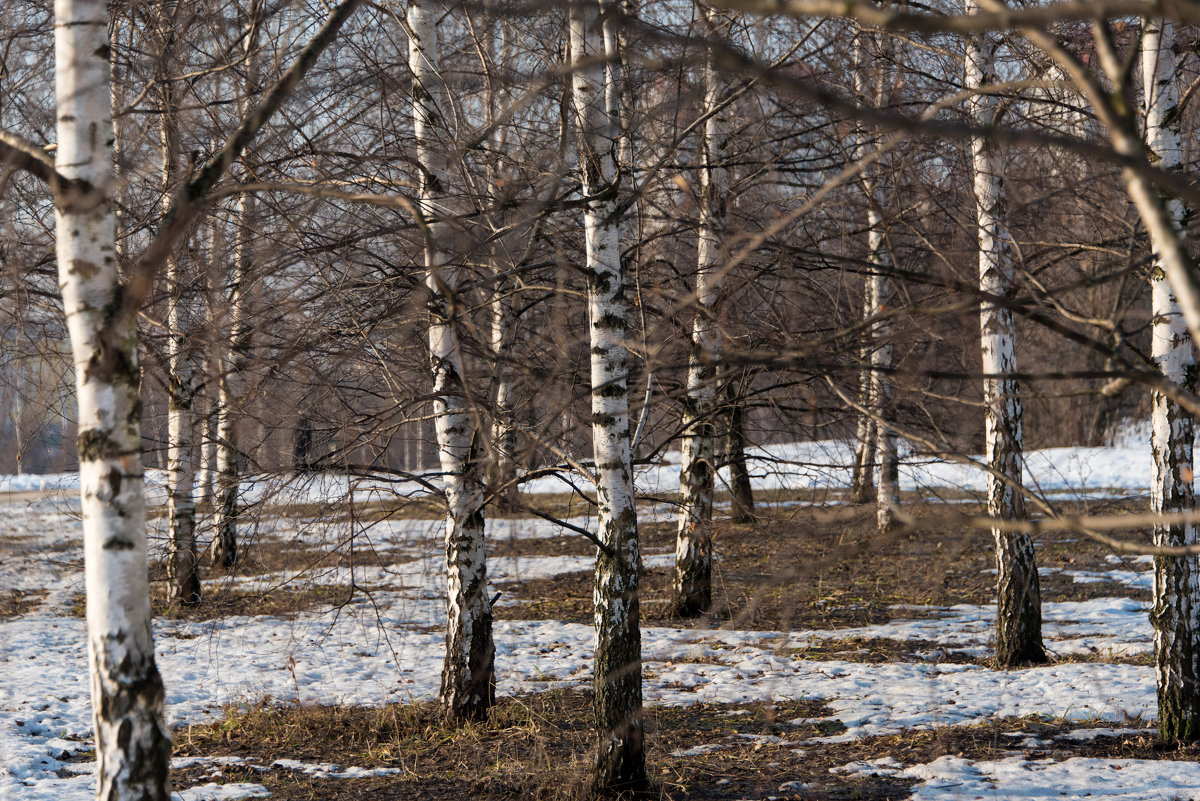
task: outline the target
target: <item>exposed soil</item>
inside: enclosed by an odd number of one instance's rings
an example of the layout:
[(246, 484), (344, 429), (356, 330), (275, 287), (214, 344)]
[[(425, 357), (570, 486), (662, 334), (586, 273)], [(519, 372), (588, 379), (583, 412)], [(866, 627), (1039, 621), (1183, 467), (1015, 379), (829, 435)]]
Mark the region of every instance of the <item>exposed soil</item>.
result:
[[(685, 621), (670, 615), (670, 570), (652, 569), (644, 572), (641, 591), (643, 621), (648, 625), (744, 629), (824, 629), (879, 624), (892, 618), (891, 605), (923, 605), (986, 604), (994, 601), (994, 556), (992, 536), (989, 531), (963, 526), (957, 514), (947, 517), (942, 506), (911, 504), (905, 509), (916, 518), (916, 525), (882, 537), (875, 529), (873, 508), (848, 506), (803, 507), (763, 513), (755, 524), (738, 524), (718, 519), (714, 533), (713, 607), (709, 615)], [(1043, 601), (1066, 601), (1118, 595), (1149, 598), (1148, 593), (1109, 582), (1078, 583), (1063, 570), (1109, 571), (1123, 566), (1104, 561), (1112, 549), (1076, 536), (1063, 536), (1037, 543), (1039, 567), (1054, 569), (1041, 578)], [(589, 572), (501, 585), (508, 597), (519, 602), (497, 608), (498, 617), (513, 619), (558, 618), (574, 622), (590, 622), (592, 614), (592, 584)], [(672, 524), (643, 525), (640, 531), (642, 552), (672, 552), (675, 533)], [(536, 552), (536, 540), (524, 546), (526, 556)]]
[[(213, 780), (264, 783), (280, 801), (321, 798), (327, 801), (362, 799), (431, 801), (444, 798), (515, 799), (567, 799), (581, 796), (592, 746), (590, 702), (585, 692), (563, 691), (501, 699), (489, 722), (443, 729), (433, 704), (394, 705), (381, 708), (341, 707), (300, 707), (267, 703), (231, 710), (221, 723), (183, 728), (175, 733), (176, 756), (236, 756), (262, 767), (282, 758), (368, 768), (399, 768), (399, 774), (358, 779), (315, 778), (296, 770), (223, 765), (217, 778), (213, 766), (197, 766), (174, 773), (177, 788)], [(1158, 745), (1151, 730), (1074, 741), (1061, 736), (1078, 728), (1121, 728), (1121, 724), (1034, 718), (997, 720), (977, 725), (930, 729), (840, 743), (803, 741), (839, 732), (837, 720), (811, 721), (831, 711), (818, 703), (801, 701), (784, 704), (715, 704), (647, 709), (648, 762), (657, 797), (671, 800), (753, 798), (898, 800), (909, 796), (913, 781), (830, 772), (848, 763), (890, 757), (909, 765), (928, 763), (948, 753), (975, 760), (1001, 760), (1016, 754), (1059, 760), (1075, 757), (1200, 760), (1200, 746), (1169, 750)]]
[(0, 593), (0, 620), (10, 619), (27, 614), (39, 605), (47, 596), (47, 592), (42, 590), (31, 591), (17, 590), (11, 590)]

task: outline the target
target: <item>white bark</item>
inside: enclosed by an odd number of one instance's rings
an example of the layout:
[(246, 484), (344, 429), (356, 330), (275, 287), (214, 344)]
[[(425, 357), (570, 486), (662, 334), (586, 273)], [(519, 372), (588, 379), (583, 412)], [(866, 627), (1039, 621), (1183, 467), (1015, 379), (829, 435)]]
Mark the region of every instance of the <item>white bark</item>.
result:
[[(863, 503), (875, 500), (874, 478), (878, 427), (875, 419), (869, 414), (860, 414), (856, 425), (855, 448), (851, 488), (852, 502)], [(860, 347), (859, 403), (868, 411), (876, 409), (872, 399), (873, 375), (870, 365), (874, 346), (872, 338), (873, 329), (868, 328), (863, 334), (865, 340)], [(859, 30), (854, 43), (854, 85), (856, 97), (863, 101), (868, 96), (867, 65), (864, 43), (869, 34)], [(870, 140), (866, 129), (861, 121), (856, 123), (852, 155), (859, 162), (866, 156)], [(873, 287), (869, 276), (863, 286), (863, 317), (868, 320), (873, 313)], [(872, 181), (863, 173), (864, 192), (870, 205), (873, 200)]]
[[(875, 493), (877, 525), (880, 532), (891, 531), (896, 525), (896, 512), (899, 506), (897, 434), (886, 422), (892, 414), (892, 390), (889, 374), (892, 362), (891, 325), (884, 319), (876, 319), (868, 328), (870, 378), (866, 393), (873, 424), (866, 427), (868, 436), (874, 433), (874, 446), (863, 448), (863, 459), (872, 452), (875, 457), (876, 483)], [(868, 206), (867, 221), (868, 240), (867, 247), (868, 276), (866, 283), (866, 310), (869, 318), (879, 318), (888, 311), (893, 300), (893, 289), (889, 276), (891, 261), (886, 239), (886, 228), (883, 212), (884, 196), (874, 166), (862, 171), (862, 183)], [(876, 52), (874, 69), (876, 80), (873, 95), (875, 105), (881, 105), (885, 99), (886, 85), (885, 59)], [(856, 150), (859, 158), (865, 157), (867, 133), (860, 128)], [(867, 93), (864, 69), (855, 70), (855, 82), (861, 94)], [(874, 38), (872, 34), (860, 33), (860, 40), (864, 37)], [(868, 469), (864, 462), (863, 471)]]
[[(498, 510), (512, 511), (518, 498), (515, 452), (517, 439), (513, 403), (513, 376), (511, 366), (517, 322), (510, 293), (511, 281), (499, 277), (508, 266), (506, 236), (500, 235), (494, 240), (492, 253), (493, 269), (497, 275), (492, 302), (491, 341), (495, 374), (495, 389), (491, 435), (490, 474), (488, 480), (488, 489)], [(489, 8), (488, 48), (492, 64), (487, 92), (487, 124), (494, 127), (492, 146), (496, 155), (508, 152), (509, 124), (497, 122), (497, 111), (501, 102), (508, 102), (511, 87), (495, 78), (513, 66), (508, 24), (498, 8)], [(488, 194), (494, 212), (504, 204), (506, 196), (498, 161), (491, 161), (487, 174)], [(493, 221), (493, 232), (497, 233), (504, 228), (503, 219)]]
[(216, 497), (219, 402), (219, 385), (223, 362), (217, 311), (217, 299), (220, 270), (218, 261), (219, 251), (218, 222), (211, 216), (207, 223), (208, 233), (206, 284), (204, 295), (207, 351), (204, 358), (205, 371), (203, 382), (204, 415), (199, 436), (199, 463), (195, 483), (195, 502), (197, 506), (208, 506), (214, 503)]
[[(238, 555), (239, 492), (241, 459), (238, 424), (247, 382), (247, 372), (252, 351), (251, 302), (253, 235), (256, 201), (251, 193), (243, 193), (238, 196), (233, 217), (235, 232), (234, 260), (230, 276), (226, 283), (230, 325), (228, 344), (222, 359), (217, 391), (217, 408), (215, 499), (213, 518), (214, 533), (209, 552), (213, 562), (229, 567), (236, 563)], [(255, 18), (260, 10), (258, 3), (251, 3), (245, 25), (247, 29), (244, 47), (246, 77), (240, 109), (243, 120), (253, 109), (252, 97), (259, 84), (259, 47), (260, 21)]]
[[(715, 318), (715, 307), (719, 300), (720, 272), (725, 262), (724, 235), (726, 192), (725, 144), (728, 133), (728, 110), (719, 110), (724, 83), (711, 55), (704, 66), (705, 92), (701, 113), (710, 115), (705, 122), (700, 144), (699, 221), (697, 248), (696, 302), (684, 406), (680, 477), (681, 495), (673, 586), (675, 613), (688, 617), (706, 611), (711, 603), (712, 520), (715, 468), (716, 361), (720, 350), (719, 330)], [(708, 36), (717, 33), (713, 10), (703, 6)]]
[(413, 121), (421, 176), (420, 209), (426, 223), (425, 255), (431, 314), (429, 340), (432, 363), (436, 431), (446, 499), (447, 630), (440, 699), (445, 716), (451, 720), (484, 718), (494, 703), (495, 690), (491, 608), (487, 588), (483, 506), (484, 494), (478, 471), (476, 440), (466, 402), (454, 299), (457, 275), (447, 260), (448, 233), (446, 198), (448, 179), (445, 154), (450, 140), (445, 117), (446, 90), (439, 68), (437, 20), (440, 12), (429, 0), (410, 0), (406, 17), (410, 28), (409, 65), (413, 80)]
[[(169, 526), (167, 559), (168, 597), (173, 601), (189, 605), (199, 603), (201, 591), (195, 535), (195, 508), (193, 496), (195, 419), (192, 410), (195, 394), (195, 372), (186, 348), (190, 333), (192, 298), (187, 279), (177, 257), (173, 253), (167, 260), (166, 280), (168, 288), (167, 339), (168, 393), (168, 440), (167, 493)], [(178, 122), (170, 76), (165, 76), (160, 85), (161, 116), (160, 125), (163, 173), (163, 214), (168, 213), (176, 188), (179, 145)], [(170, 64), (175, 40), (174, 3), (167, 0), (160, 7), (163, 47), (160, 59), (164, 66)]]
[(116, 220), (107, 194), (113, 186), (113, 128), (111, 119), (108, 26), (105, 4), (97, 0), (56, 0), (55, 35), (57, 115), (57, 168), (65, 177), (88, 182), (95, 191), (65, 190), (55, 200), (59, 278), (76, 371), (79, 434), (78, 443), (84, 539), (89, 657), (97, 759), (97, 798), (107, 801), (167, 800), (170, 739), (164, 723), (164, 692), (153, 654), (147, 567), (136, 321), (132, 313), (113, 317), (110, 310), (120, 307), (121, 290), (116, 261)]
[[(598, 549), (594, 590), (596, 645), (593, 704), (599, 731), (594, 783), (599, 793), (621, 792), (646, 786), (642, 710), (638, 536), (632, 480), (627, 353), (625, 338), (627, 308), (624, 297), (618, 207), (619, 174), (614, 156), (619, 148), (620, 76), (616, 33), (610, 16), (601, 29), (600, 13), (609, 3), (584, 3), (570, 7), (570, 44), (575, 67), (572, 73), (573, 104), (579, 136), (581, 190), (583, 194), (590, 333), (593, 455), (595, 462), (599, 536), (605, 547)], [(597, 60), (603, 53), (606, 63)]]
[[(1023, 462), (1020, 393), (1016, 379), (1015, 328), (1011, 311), (994, 302), (982, 301), (980, 309), (981, 352), (984, 381), (985, 432), (988, 463), (993, 471), (988, 478), (988, 514), (999, 519), (1022, 519), (1025, 515), (1021, 487)], [(998, 553), (996, 659), (1003, 665), (1046, 661), (1042, 643), (1040, 589), (1032, 542), (1028, 536), (993, 529)], [(1001, 166), (993, 147), (980, 136), (971, 139), (977, 216), (980, 292), (990, 296), (1008, 296), (1013, 285), (1013, 263), (1003, 224), (1003, 194)], [(976, 90), (996, 83), (994, 59), (996, 43), (993, 37), (968, 37), (965, 63), (967, 88)], [(977, 91), (968, 99), (968, 112), (974, 124), (991, 125), (995, 112), (996, 98)], [(975, 0), (965, 0), (967, 13), (977, 10)]]
[(497, 296), (492, 303), (492, 318), (491, 343), (497, 374), (492, 430), (493, 472), (490, 483), (497, 507), (504, 509), (512, 508), (511, 500), (516, 497), (516, 464), (515, 460), (516, 432), (514, 421), (512, 372), (507, 363), (512, 358), (516, 321), (511, 299), (507, 295), (508, 287), (506, 282), (498, 282), (496, 288)]
[[(1195, 556), (1155, 557), (1155, 592), (1152, 619), (1154, 623), (1160, 734), (1165, 741), (1193, 742), (1200, 734), (1200, 615), (1200, 560)], [(1146, 146), (1161, 169), (1178, 171), (1182, 165), (1177, 82), (1179, 65), (1172, 22), (1165, 20), (1147, 20), (1143, 30), (1142, 72), (1144, 85)], [(1193, 421), (1185, 411), (1157, 391), (1152, 393), (1152, 455), (1151, 510), (1156, 513), (1190, 512), (1194, 509), (1193, 480)], [(1156, 258), (1150, 280), (1152, 295), (1152, 356), (1163, 377), (1187, 388), (1195, 369), (1193, 343), (1172, 286), (1166, 279), (1160, 240), (1152, 235)], [(1193, 545), (1200, 541), (1195, 524), (1155, 525), (1155, 545)], [(1178, 200), (1169, 200), (1164, 205), (1173, 230), (1172, 241), (1181, 240), (1185, 209)]]

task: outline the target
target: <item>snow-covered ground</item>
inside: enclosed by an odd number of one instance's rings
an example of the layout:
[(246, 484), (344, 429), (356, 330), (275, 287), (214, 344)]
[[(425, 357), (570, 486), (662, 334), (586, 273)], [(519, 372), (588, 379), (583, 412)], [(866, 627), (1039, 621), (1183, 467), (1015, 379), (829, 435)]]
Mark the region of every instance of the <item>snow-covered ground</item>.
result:
[[(649, 628), (642, 631), (648, 704), (822, 699), (845, 728), (840, 734), (805, 740), (803, 748), (920, 728), (967, 724), (1004, 716), (1038, 715), (1068, 720), (1152, 723), (1156, 714), (1153, 668), (1102, 661), (1107, 657), (1144, 653), (1152, 647), (1146, 604), (1128, 597), (1045, 604), (1047, 644), (1058, 655), (1086, 653), (1100, 659), (1012, 671), (933, 660), (876, 664), (803, 658), (811, 644), (859, 637), (925, 642), (934, 656), (955, 651), (979, 655), (986, 650), (995, 608), (982, 606), (897, 609), (892, 623), (850, 629), (790, 632)], [(371, 527), (369, 537), (395, 557), (395, 564), (355, 572), (356, 584), (381, 588), (338, 610), (282, 617), (248, 616), (198, 623), (164, 619), (155, 623), (157, 649), (173, 724), (195, 723), (221, 716), (223, 705), (265, 697), (331, 704), (374, 704), (436, 697), (444, 641), (436, 628), (442, 618), (436, 520), (393, 520)], [(83, 801), (93, 794), (91, 766), (73, 755), (88, 752), (91, 727), (83, 622), (65, 613), (81, 583), (79, 528), (69, 501), (0, 498), (0, 533), (7, 554), (0, 566), (0, 590), (44, 591), (34, 610), (0, 625), (0, 799)], [(883, 762), (849, 765), (845, 771), (918, 779), (914, 797), (923, 799), (1200, 798), (1200, 768), (1192, 763), (1073, 759), (1057, 763), (1018, 758), (981, 763), (947, 755), (925, 766)], [(594, 633), (586, 626), (541, 620), (496, 623), (498, 691), (506, 695), (588, 683)], [(1050, 492), (1145, 491), (1147, 448), (1127, 443), (1110, 448), (1062, 449), (1030, 455), (1029, 480)], [(848, 482), (848, 447), (841, 443), (804, 443), (758, 450), (757, 487), (838, 488)], [(904, 473), (907, 488), (982, 490), (984, 476), (967, 467), (909, 458)], [(590, 568), (588, 557), (535, 557), (492, 559), (488, 568), (493, 582), (553, 576)], [(320, 520), (268, 522), (271, 534), (324, 543), (341, 534)], [(493, 538), (537, 538), (568, 533), (543, 520), (488, 522)], [(178, 791), (184, 800), (262, 796), (262, 786), (209, 784)], [(1114, 565), (1113, 571), (1077, 571), (1074, 581), (1117, 581), (1131, 587), (1147, 587), (1149, 574)], [(327, 477), (291, 494), (297, 501), (346, 496), (350, 485)], [(641, 471), (642, 489), (664, 493), (678, 484), (669, 464)], [(347, 585), (351, 577), (342, 568), (305, 573), (305, 581)], [(237, 580), (249, 586), (274, 586), (293, 577), (283, 573)], [(0, 489), (36, 489), (25, 477), (0, 478)], [(531, 488), (547, 492), (565, 489), (554, 479), (538, 479)], [(647, 554), (649, 566), (669, 566), (670, 554)], [(70, 489), (73, 477), (58, 475), (46, 485)], [(338, 776), (339, 766), (308, 766)], [(668, 508), (645, 514), (666, 518)]]

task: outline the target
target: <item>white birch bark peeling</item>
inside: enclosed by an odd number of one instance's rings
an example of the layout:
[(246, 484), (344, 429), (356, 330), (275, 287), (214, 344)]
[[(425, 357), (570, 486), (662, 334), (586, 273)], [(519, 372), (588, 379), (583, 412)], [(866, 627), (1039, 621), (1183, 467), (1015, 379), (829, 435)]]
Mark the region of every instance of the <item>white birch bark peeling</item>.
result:
[[(1020, 488), (1023, 465), (1020, 391), (1016, 380), (1015, 327), (1011, 310), (986, 302), (980, 306), (981, 361), (984, 378), (985, 434), (988, 464), (994, 472), (988, 475), (988, 514), (999, 519), (1021, 519), (1026, 515)], [(1046, 657), (1042, 642), (1040, 588), (1032, 540), (1025, 534), (1004, 531), (993, 529), (997, 552), (997, 621), (995, 657), (1000, 666), (1045, 662)], [(980, 291), (988, 295), (1004, 296), (1010, 294), (1014, 277), (1011, 251), (1003, 224), (1003, 194), (1001, 168), (993, 147), (981, 136), (971, 139), (978, 235)], [(996, 40), (989, 35), (967, 36), (965, 65), (967, 90), (975, 90), (996, 83), (994, 60)], [(992, 124), (996, 104), (995, 97), (976, 91), (968, 99), (968, 113), (973, 124), (984, 126)], [(978, 12), (976, 0), (964, 0), (966, 13)]]
[[(1194, 555), (1177, 557), (1155, 556), (1155, 586), (1153, 614), (1160, 738), (1168, 742), (1192, 742), (1200, 736), (1200, 642), (1200, 558)], [(1144, 23), (1142, 43), (1146, 147), (1162, 169), (1181, 170), (1182, 158), (1177, 87), (1179, 57), (1175, 55), (1173, 23), (1165, 20), (1148, 20)], [(1157, 391), (1152, 393), (1152, 458), (1151, 511), (1157, 513), (1189, 512), (1194, 508), (1193, 473), (1193, 421), (1185, 411)], [(1189, 387), (1195, 368), (1193, 343), (1174, 291), (1165, 274), (1162, 241), (1150, 231), (1156, 257), (1150, 279), (1152, 298), (1152, 357), (1164, 378)], [(1200, 541), (1195, 524), (1155, 525), (1155, 545), (1192, 545)], [(1182, 236), (1185, 209), (1178, 200), (1164, 203), (1175, 241)]]
[[(728, 110), (718, 111), (724, 84), (710, 55), (704, 69), (705, 91), (701, 114), (708, 114), (700, 143), (699, 224), (697, 247), (696, 303), (684, 405), (680, 476), (681, 498), (673, 579), (673, 604), (676, 614), (687, 617), (704, 613), (711, 603), (712, 536), (712, 515), (715, 473), (716, 360), (720, 351), (719, 331), (714, 317), (719, 296), (720, 272), (725, 260), (724, 231), (726, 192), (725, 150), (728, 124)], [(702, 5), (707, 35), (715, 35), (714, 11)]]
[(427, 0), (410, 0), (406, 16), (410, 28), (409, 65), (413, 82), (413, 120), (421, 177), (419, 202), (426, 233), (425, 255), (431, 314), (429, 341), (432, 361), (435, 423), (446, 503), (447, 630), (440, 699), (444, 716), (451, 721), (485, 718), (494, 702), (495, 692), (492, 616), (487, 584), (483, 505), (485, 496), (478, 472), (477, 444), (467, 407), (452, 295), (456, 287), (455, 270), (447, 264), (446, 192), (448, 183), (445, 150), (450, 139), (443, 111), (447, 93), (439, 68), (437, 19), (440, 11)]
[(596, 646), (593, 700), (598, 739), (593, 779), (597, 794), (636, 792), (647, 786), (642, 715), (638, 536), (632, 478), (625, 336), (627, 310), (623, 292), (618, 205), (619, 175), (614, 157), (618, 146), (618, 115), (619, 53), (613, 51), (618, 37), (601, 29), (600, 13), (608, 3), (573, 3), (570, 8), (573, 104), (579, 136), (581, 190), (583, 194), (590, 333), (593, 453), (596, 469), (599, 537), (605, 548), (598, 548), (594, 592)]
[(97, 798), (107, 801), (167, 801), (170, 740), (164, 721), (164, 691), (153, 653), (147, 566), (136, 327), (133, 315), (112, 321), (109, 310), (120, 307), (121, 291), (115, 250), (116, 222), (107, 194), (112, 190), (113, 128), (110, 112), (110, 75), (107, 13), (103, 0), (55, 0), (55, 38), (57, 117), (57, 170), (68, 179), (84, 181), (95, 191), (61, 191), (55, 201), (59, 277), (77, 380), (80, 478), (84, 538), (89, 658), (97, 759)]

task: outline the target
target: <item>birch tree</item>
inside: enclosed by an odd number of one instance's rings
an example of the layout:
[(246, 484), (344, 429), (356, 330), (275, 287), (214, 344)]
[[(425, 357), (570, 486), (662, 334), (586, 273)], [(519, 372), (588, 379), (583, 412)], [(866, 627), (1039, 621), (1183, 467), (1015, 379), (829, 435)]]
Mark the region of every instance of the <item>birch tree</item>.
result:
[[(1195, 555), (1173, 556), (1155, 556), (1155, 587), (1153, 612), (1159, 731), (1163, 741), (1192, 742), (1200, 737), (1200, 559)], [(1146, 146), (1152, 159), (1164, 170), (1181, 171), (1182, 153), (1177, 81), (1182, 56), (1176, 54), (1174, 24), (1167, 19), (1147, 19), (1141, 32)], [(1161, 392), (1152, 392), (1152, 451), (1151, 508), (1154, 513), (1171, 514), (1194, 510), (1193, 469), (1194, 425), (1191, 416)], [(1195, 364), (1193, 343), (1175, 293), (1165, 274), (1159, 241), (1153, 241), (1155, 261), (1151, 271), (1152, 359), (1164, 378), (1188, 388), (1194, 380)], [(1155, 545), (1194, 545), (1200, 541), (1195, 524), (1157, 524), (1153, 531)], [(1168, 200), (1164, 204), (1177, 237), (1181, 237), (1186, 211), (1180, 200)]]
[(106, 801), (166, 801), (169, 795), (168, 768), (171, 744), (164, 718), (164, 688), (154, 659), (148, 585), (137, 347), (136, 309), (124, 306), (116, 259), (116, 221), (109, 193), (113, 183), (113, 127), (111, 115), (108, 22), (105, 3), (94, 0), (57, 0), (55, 7), (55, 72), (57, 107), (57, 169), (62, 179), (55, 188), (56, 256), (76, 375), (78, 410), (78, 450), (84, 536), (88, 645), (97, 763), (97, 798)]
[(627, 306), (624, 296), (620, 235), (618, 149), (621, 91), (617, 22), (611, 1), (572, 3), (569, 16), (573, 101), (578, 134), (585, 237), (590, 354), (592, 429), (599, 531), (594, 593), (596, 641), (593, 703), (598, 739), (593, 778), (595, 792), (606, 795), (641, 791), (647, 786), (642, 709), (639, 579), (640, 561), (632, 477), (628, 382), (628, 356), (625, 341)]
[[(234, 235), (233, 262), (225, 288), (229, 323), (229, 337), (220, 362), (217, 392), (216, 464), (213, 530), (210, 553), (213, 562), (229, 567), (236, 563), (238, 556), (239, 491), (241, 451), (239, 439), (239, 406), (245, 393), (253, 340), (251, 300), (252, 263), (256, 201), (252, 193), (242, 193), (237, 198), (233, 215)], [(243, 119), (252, 111), (252, 99), (260, 81), (259, 42), (262, 20), (262, 0), (252, 0), (245, 11), (243, 54), (245, 68), (244, 93), (240, 108)]]
[[(865, 306), (870, 323), (867, 330), (869, 377), (866, 388), (870, 421), (862, 432), (874, 442), (861, 449), (860, 481), (864, 481), (872, 467), (876, 468), (875, 496), (877, 527), (880, 532), (888, 532), (896, 526), (895, 514), (899, 506), (897, 435), (887, 421), (892, 412), (892, 388), (889, 375), (892, 363), (891, 326), (883, 317), (892, 304), (894, 292), (890, 278), (891, 259), (886, 240), (886, 228), (883, 213), (884, 198), (877, 169), (873, 166), (862, 171), (862, 183), (867, 205), (867, 272)], [(856, 46), (856, 60), (860, 62), (855, 72), (856, 89), (861, 97), (870, 95), (875, 106), (884, 104), (886, 88), (886, 54), (882, 53), (882, 45), (872, 33), (860, 32)], [(871, 50), (876, 84), (868, 89), (863, 42), (864, 36)], [(860, 124), (856, 149), (858, 158), (864, 157), (868, 135)], [(873, 455), (875, 464), (866, 461)]]
[[(173, 252), (167, 256), (166, 279), (168, 290), (167, 334), (168, 400), (168, 466), (167, 495), (169, 524), (167, 563), (169, 600), (187, 605), (199, 604), (201, 593), (195, 532), (194, 473), (193, 460), (195, 421), (191, 406), (196, 395), (195, 374), (187, 349), (193, 299), (178, 256)], [(160, 118), (160, 144), (162, 155), (163, 213), (169, 212), (178, 181), (179, 123), (170, 68), (175, 45), (177, 4), (171, 0), (165, 0), (158, 7), (162, 49), (158, 60), (163, 74), (159, 82)]]
[[(876, 420), (869, 414), (860, 414), (857, 419), (851, 485), (851, 498), (854, 503), (865, 503), (875, 500), (874, 478), (875, 474), (876, 447), (879, 433)], [(874, 409), (872, 398), (873, 376), (870, 363), (874, 347), (869, 327), (864, 334), (864, 342), (860, 349), (859, 402), (866, 410)], [(868, 95), (866, 75), (867, 64), (864, 43), (867, 33), (860, 30), (854, 38), (853, 64), (855, 93), (859, 102), (865, 102)], [(852, 156), (859, 161), (866, 155), (869, 139), (866, 125), (856, 120)], [(869, 276), (863, 285), (863, 315), (866, 319), (873, 313), (872, 282)], [(868, 200), (869, 215), (868, 230), (873, 238), (876, 227), (872, 218), (877, 217), (873, 199), (873, 189), (864, 186)], [(864, 173), (863, 184), (872, 183)], [(869, 259), (876, 254), (873, 249), (869, 249)]]
[(449, 262), (447, 193), (449, 181), (445, 153), (451, 138), (445, 115), (447, 96), (439, 66), (438, 9), (428, 0), (410, 0), (407, 10), (409, 41), (409, 63), (413, 84), (413, 121), (420, 174), (419, 203), (424, 222), (426, 279), (430, 300), (429, 346), (432, 364), (436, 432), (447, 506), (445, 550), (447, 578), (447, 632), (440, 698), (444, 715), (451, 721), (485, 718), (495, 699), (494, 654), (491, 605), (488, 597), (484, 532), (484, 492), (479, 473), (478, 441), (468, 409), (457, 330), (457, 272)]
[[(1023, 465), (1020, 394), (1016, 379), (1015, 328), (1011, 310), (985, 299), (980, 306), (981, 355), (984, 378), (985, 434), (988, 467), (988, 515), (1001, 520), (1021, 520), (1025, 515), (1021, 486)], [(1047, 658), (1042, 644), (1040, 587), (1032, 541), (1027, 534), (994, 529), (997, 559), (997, 617), (995, 659), (1002, 666), (1044, 662)], [(1014, 268), (1003, 220), (1003, 192), (1000, 162), (993, 146), (979, 135), (971, 139), (978, 241), (980, 291), (986, 296), (1005, 296), (1011, 292)], [(965, 61), (966, 87), (973, 92), (968, 100), (968, 114), (974, 125), (991, 126), (996, 112), (996, 97), (987, 93), (990, 86), (998, 82), (995, 72), (996, 37), (989, 35), (968, 36)], [(978, 11), (976, 0), (964, 0), (967, 14)]]
[[(725, 141), (728, 136), (728, 111), (721, 107), (724, 83), (715, 63), (715, 54), (709, 53), (704, 66), (704, 94), (701, 115), (707, 115), (700, 142), (699, 187), (699, 220), (694, 314), (684, 408), (680, 476), (681, 498), (673, 579), (673, 604), (676, 614), (686, 617), (706, 612), (711, 602), (712, 518), (715, 463), (716, 361), (720, 345), (714, 310), (719, 298), (720, 273), (725, 261), (723, 234), (727, 186), (725, 172)], [(717, 31), (716, 13), (707, 6), (701, 6), (706, 35), (713, 36)]]

